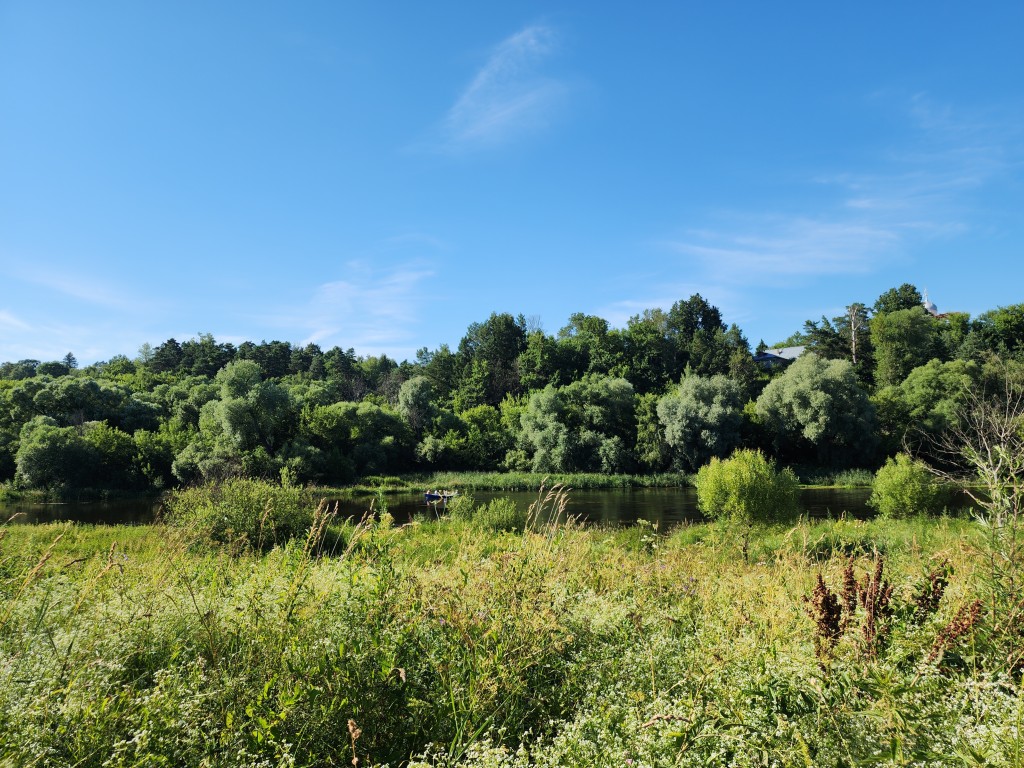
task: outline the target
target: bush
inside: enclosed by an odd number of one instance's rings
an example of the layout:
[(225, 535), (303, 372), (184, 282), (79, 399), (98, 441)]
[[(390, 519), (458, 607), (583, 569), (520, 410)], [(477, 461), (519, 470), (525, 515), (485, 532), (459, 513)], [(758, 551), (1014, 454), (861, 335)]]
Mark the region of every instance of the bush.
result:
[(486, 530), (497, 532), (507, 531), (522, 532), (526, 526), (527, 518), (527, 512), (519, 507), (511, 498), (497, 498), (474, 510), (473, 523)]
[(468, 494), (459, 494), (442, 506), (441, 510), (453, 519), (467, 522), (472, 521), (475, 515), (474, 498)]
[(791, 470), (776, 471), (774, 461), (767, 460), (760, 451), (741, 449), (725, 460), (714, 459), (698, 471), (695, 482), (699, 509), (708, 516), (749, 524), (788, 519), (796, 515), (798, 482)]
[(312, 522), (314, 509), (310, 500), (303, 497), (302, 490), (294, 487), (280, 487), (264, 481), (236, 478), (176, 492), (167, 501), (167, 518), (171, 524), (194, 529), (200, 535), (214, 542), (225, 543), (243, 540), (256, 549), (266, 549), (307, 533)]
[(444, 509), (449, 518), (470, 524), (476, 528), (496, 533), (505, 531), (522, 532), (527, 525), (528, 513), (520, 508), (514, 501), (508, 498), (496, 498), (484, 504), (477, 506), (472, 496), (467, 494), (461, 494), (447, 503)]
[(895, 518), (912, 516), (938, 510), (948, 498), (947, 489), (937, 480), (924, 463), (916, 460), (904, 453), (900, 453), (894, 458), (889, 458), (876, 474), (872, 486), (872, 493), (867, 503), (883, 516)]

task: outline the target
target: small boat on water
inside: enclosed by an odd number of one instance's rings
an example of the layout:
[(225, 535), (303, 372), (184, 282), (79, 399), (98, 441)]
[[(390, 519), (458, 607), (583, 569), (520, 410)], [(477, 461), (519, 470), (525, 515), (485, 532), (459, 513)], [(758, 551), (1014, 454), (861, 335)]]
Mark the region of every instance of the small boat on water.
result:
[(445, 504), (450, 500), (458, 496), (458, 491), (450, 491), (435, 490), (431, 491), (426, 491), (424, 495), (427, 503), (441, 503)]

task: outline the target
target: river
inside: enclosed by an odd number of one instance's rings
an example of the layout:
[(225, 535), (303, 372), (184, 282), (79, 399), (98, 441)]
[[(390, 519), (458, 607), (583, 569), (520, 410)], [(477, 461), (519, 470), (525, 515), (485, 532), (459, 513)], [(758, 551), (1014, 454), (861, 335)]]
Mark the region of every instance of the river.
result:
[[(639, 488), (631, 489), (570, 491), (567, 512), (585, 522), (607, 524), (630, 524), (642, 519), (658, 525), (662, 529), (681, 522), (702, 520), (697, 508), (695, 491), (691, 488)], [(90, 524), (142, 524), (151, 522), (159, 516), (161, 506), (159, 500), (144, 499), (83, 503), (44, 504), (34, 503), (17, 503), (0, 506), (0, 520), (11, 518), (17, 523), (34, 523), (68, 521)], [(866, 488), (807, 488), (800, 491), (801, 512), (812, 517), (837, 516), (844, 513), (856, 517), (864, 517), (873, 514), (866, 504), (870, 491)], [(407, 521), (417, 514), (436, 514), (435, 508), (424, 503), (422, 494), (396, 494), (386, 496), (389, 511), (399, 521)], [(524, 509), (537, 499), (536, 492), (478, 491), (472, 495), (477, 504), (503, 497), (511, 498)], [(373, 497), (338, 500), (339, 515), (359, 519), (369, 508)]]

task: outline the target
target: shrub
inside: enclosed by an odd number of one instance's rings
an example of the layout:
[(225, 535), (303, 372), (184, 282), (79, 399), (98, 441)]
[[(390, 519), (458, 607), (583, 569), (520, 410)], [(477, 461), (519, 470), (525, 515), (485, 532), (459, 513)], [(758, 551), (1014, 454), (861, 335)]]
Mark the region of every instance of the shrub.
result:
[(461, 494), (448, 502), (444, 509), (451, 519), (468, 523), (475, 527), (486, 531), (495, 532), (511, 531), (522, 532), (526, 527), (529, 513), (520, 509), (514, 501), (508, 498), (496, 498), (484, 504), (477, 506), (472, 496), (467, 494)]
[(497, 532), (505, 531), (522, 532), (526, 526), (527, 518), (527, 512), (521, 509), (511, 498), (497, 498), (478, 508), (474, 513), (473, 522), (482, 528)]
[(307, 533), (312, 522), (314, 509), (310, 500), (304, 498), (302, 490), (294, 487), (280, 487), (264, 481), (236, 478), (175, 492), (167, 501), (167, 517), (170, 524), (192, 528), (200, 535), (214, 542), (225, 543), (243, 540), (255, 549), (268, 549), (275, 545)]
[(695, 482), (699, 509), (710, 517), (727, 519), (750, 524), (791, 518), (796, 514), (798, 482), (791, 470), (776, 471), (774, 461), (767, 460), (760, 451), (741, 449), (725, 460), (714, 459), (698, 471)]
[(467, 522), (472, 521), (475, 515), (474, 498), (468, 494), (460, 494), (447, 502), (441, 509), (449, 516), (453, 519)]
[(934, 476), (923, 463), (904, 453), (900, 453), (894, 458), (889, 458), (876, 474), (872, 486), (872, 493), (867, 503), (885, 517), (907, 517), (936, 510), (947, 498), (947, 490)]

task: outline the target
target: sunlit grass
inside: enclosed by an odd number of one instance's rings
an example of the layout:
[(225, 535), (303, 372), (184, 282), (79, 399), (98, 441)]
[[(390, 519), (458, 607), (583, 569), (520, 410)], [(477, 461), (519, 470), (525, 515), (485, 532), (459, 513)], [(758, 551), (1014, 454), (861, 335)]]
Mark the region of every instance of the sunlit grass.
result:
[[(978, 540), (971, 522), (963, 519), (826, 520), (743, 530), (720, 524), (694, 524), (660, 532), (648, 523), (618, 529), (548, 523), (560, 497), (543, 493), (540, 508), (521, 528), (498, 529), (486, 513), (421, 518), (397, 527), (386, 513), (339, 527), (323, 509), (313, 525), (334, 527), (333, 547), (325, 551), (322, 532), (260, 552), (234, 543), (220, 544), (187, 527), (6, 526), (0, 533), (0, 764), (45, 766), (280, 765), (403, 765), (423, 754), (428, 764), (477, 766), (706, 765), (898, 765), (892, 754), (919, 755), (911, 765), (951, 765), (962, 754), (984, 754), (988, 765), (1011, 765), (1020, 746), (1018, 689), (987, 653), (981, 627), (929, 661), (937, 636), (955, 612), (977, 594)], [(814, 628), (806, 600), (819, 573), (833, 586), (851, 561), (859, 577), (869, 571), (882, 555), (896, 606), (889, 643), (877, 657), (862, 650), (857, 629), (848, 630), (827, 662), (815, 655)], [(927, 574), (938, 562), (950, 564), (954, 575), (936, 614), (916, 619), (910, 607)]]

